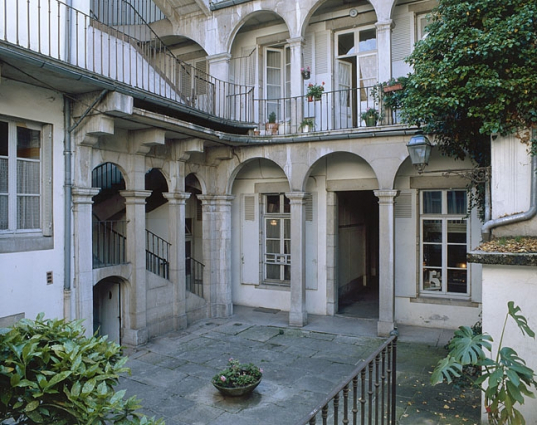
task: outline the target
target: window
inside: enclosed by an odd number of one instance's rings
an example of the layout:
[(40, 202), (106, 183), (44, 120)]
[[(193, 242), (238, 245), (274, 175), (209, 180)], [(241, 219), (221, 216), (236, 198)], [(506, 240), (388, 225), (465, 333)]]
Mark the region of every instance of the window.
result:
[(466, 257), (467, 249), (467, 194), (465, 190), (431, 190), (421, 192), (421, 240), (422, 278), (421, 287), (423, 293), (428, 293), (456, 295), (468, 295), (468, 277)]
[[(44, 146), (44, 134), (51, 135), (51, 126), (43, 126), (32, 123), (15, 121), (0, 117), (0, 237), (14, 234), (29, 235), (39, 234), (47, 236), (51, 234), (51, 166), (47, 166), (47, 170), (43, 170), (43, 161), (51, 162), (50, 153), (50, 143)], [(13, 245), (9, 246), (3, 243), (0, 247), (0, 252), (6, 252), (20, 250)], [(39, 246), (32, 246), (33, 249), (40, 249)]]
[(288, 97), (290, 93), (290, 47), (282, 48), (266, 48), (265, 53), (265, 73), (266, 71), (265, 83), (267, 104), (266, 106), (267, 110), (265, 119), (267, 119), (270, 113), (275, 112), (278, 121), (285, 120), (290, 117), (290, 100), (286, 99), (284, 104), (281, 100)]
[(283, 194), (270, 194), (265, 196), (264, 237), (264, 279), (266, 283), (289, 285), (290, 281), (291, 265), (290, 247), (291, 242), (290, 235), (291, 231), (290, 226), (290, 203), (288, 198)]

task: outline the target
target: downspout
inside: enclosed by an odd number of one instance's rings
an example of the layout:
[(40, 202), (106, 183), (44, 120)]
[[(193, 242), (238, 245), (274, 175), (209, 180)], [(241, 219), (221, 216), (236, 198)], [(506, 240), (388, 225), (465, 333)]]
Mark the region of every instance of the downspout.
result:
[(497, 227), (529, 220), (535, 216), (537, 212), (537, 156), (533, 156), (531, 165), (530, 208), (525, 212), (498, 218), (487, 221), (482, 227), (481, 233), (483, 241), (489, 241), (491, 236), (491, 230)]

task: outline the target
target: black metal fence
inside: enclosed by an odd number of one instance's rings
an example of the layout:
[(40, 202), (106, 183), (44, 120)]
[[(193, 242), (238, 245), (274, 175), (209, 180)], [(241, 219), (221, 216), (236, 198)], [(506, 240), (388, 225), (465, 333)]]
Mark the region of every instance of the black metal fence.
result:
[(365, 360), (361, 361), (355, 370), (306, 416), (295, 425), (314, 425), (318, 423), (327, 424), (355, 424), (366, 425), (377, 424), (396, 425), (395, 403), (396, 399), (396, 348), (397, 336), (393, 335), (380, 347)]
[(148, 230), (146, 230), (146, 269), (151, 272), (166, 279), (169, 279), (169, 257), (170, 243)]
[(98, 268), (122, 264), (126, 263), (126, 221), (95, 221), (93, 224), (92, 240), (93, 262), (93, 269)]
[(185, 266), (186, 284), (186, 290), (199, 296), (199, 297), (203, 297), (203, 280), (204, 264), (191, 257), (187, 257)]

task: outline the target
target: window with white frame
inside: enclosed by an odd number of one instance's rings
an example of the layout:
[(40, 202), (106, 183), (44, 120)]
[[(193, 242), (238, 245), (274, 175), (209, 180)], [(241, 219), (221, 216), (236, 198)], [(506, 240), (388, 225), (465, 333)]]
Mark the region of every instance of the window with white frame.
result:
[(468, 236), (467, 203), (467, 190), (425, 190), (421, 192), (420, 237), (420, 256), (422, 265), (421, 280), (422, 294), (443, 294), (451, 296), (469, 296), (468, 272), (466, 259)]
[(41, 198), (42, 188), (41, 163), (42, 135), (41, 128), (27, 123), (17, 123), (13, 121), (0, 120), (0, 232), (26, 232), (40, 230), (42, 225), (41, 216)]
[[(283, 48), (267, 47), (265, 50), (265, 79), (266, 101), (266, 120), (270, 113), (274, 112), (278, 121), (282, 121), (287, 120), (290, 116), (290, 100), (286, 98), (290, 97), (290, 48), (287, 46)], [(281, 102), (283, 98), (286, 102)]]
[(291, 247), (290, 204), (289, 199), (283, 194), (268, 194), (263, 197), (265, 202), (264, 221), (264, 281), (268, 284), (290, 285), (291, 261), (291, 255), (290, 251)]

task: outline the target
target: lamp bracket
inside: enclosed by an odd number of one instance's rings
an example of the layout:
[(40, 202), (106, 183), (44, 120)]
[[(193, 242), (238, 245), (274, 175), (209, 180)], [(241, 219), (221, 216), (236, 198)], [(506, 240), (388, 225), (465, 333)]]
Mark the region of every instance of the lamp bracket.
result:
[(487, 182), (490, 178), (490, 167), (478, 167), (470, 169), (446, 170), (439, 170), (423, 171), (419, 173), (422, 174), (441, 173), (442, 176), (447, 177), (454, 175), (470, 180), (473, 184), (478, 184)]

